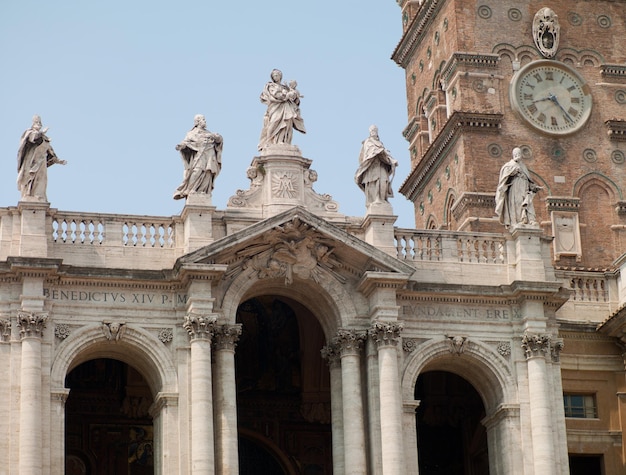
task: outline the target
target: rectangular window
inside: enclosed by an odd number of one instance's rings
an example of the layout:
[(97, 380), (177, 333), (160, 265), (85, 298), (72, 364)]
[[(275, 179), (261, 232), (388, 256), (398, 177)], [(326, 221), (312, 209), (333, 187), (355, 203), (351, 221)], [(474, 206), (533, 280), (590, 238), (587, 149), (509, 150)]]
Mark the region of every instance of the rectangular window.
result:
[(574, 394), (564, 394), (565, 417), (576, 418), (597, 418), (597, 409), (594, 395)]

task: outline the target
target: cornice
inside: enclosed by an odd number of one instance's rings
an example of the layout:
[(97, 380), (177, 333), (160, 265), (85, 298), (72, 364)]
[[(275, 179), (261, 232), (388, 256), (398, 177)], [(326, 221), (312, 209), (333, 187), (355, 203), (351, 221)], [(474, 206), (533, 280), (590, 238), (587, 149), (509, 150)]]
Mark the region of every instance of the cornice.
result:
[(447, 150), (453, 145), (463, 132), (476, 131), (484, 132), (489, 131), (497, 132), (501, 127), (503, 114), (491, 114), (476, 112), (454, 112), (422, 158), (401, 186), (399, 191), (410, 201), (415, 201), (416, 196), (421, 193), (428, 180), (427, 179), (438, 167), (440, 163), (446, 155)]
[(420, 43), (425, 32), (445, 3), (445, 0), (426, 0), (419, 11), (413, 19), (393, 53), (391, 59), (397, 63), (401, 67), (406, 68), (415, 50)]
[(442, 83), (447, 83), (457, 70), (460, 67), (477, 67), (483, 69), (494, 69), (498, 67), (498, 63), (500, 60), (500, 55), (496, 54), (484, 54), (461, 52), (454, 52), (441, 73), (441, 79)]

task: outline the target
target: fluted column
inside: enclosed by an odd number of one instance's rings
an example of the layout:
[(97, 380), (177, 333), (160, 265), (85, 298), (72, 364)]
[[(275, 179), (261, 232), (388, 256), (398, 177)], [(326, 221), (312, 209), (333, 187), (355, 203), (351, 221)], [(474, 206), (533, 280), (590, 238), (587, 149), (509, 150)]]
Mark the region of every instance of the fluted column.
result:
[(195, 475), (215, 474), (213, 418), (211, 362), (211, 341), (216, 320), (216, 316), (204, 316), (193, 314), (187, 314), (184, 320), (183, 326), (190, 335), (190, 351), (191, 437), (191, 473)]
[(221, 475), (239, 475), (238, 458), (237, 407), (236, 396), (235, 361), (235, 352), (236, 344), (242, 332), (242, 324), (236, 325), (224, 325), (217, 327), (214, 336), (214, 365), (215, 369), (214, 378), (214, 413), (216, 441), (215, 445), (216, 465), (216, 472)]
[(345, 475), (367, 474), (367, 454), (365, 442), (365, 430), (361, 378), (361, 348), (366, 334), (348, 330), (339, 330), (334, 340), (339, 349), (341, 360), (342, 394), (343, 405), (342, 410), (343, 414)]
[(380, 426), (382, 445), (382, 456), (383, 474), (388, 475), (404, 475), (405, 471), (404, 460), (404, 447), (402, 435), (402, 409), (401, 390), (399, 382), (397, 346), (402, 325), (395, 322), (375, 322), (369, 332), (378, 347), (378, 357), (380, 396)]
[(522, 339), (522, 347), (526, 354), (528, 374), (529, 398), (534, 469), (534, 475), (554, 475), (556, 465), (552, 427), (551, 400), (546, 361), (546, 356), (550, 351), (550, 337), (546, 335), (541, 335), (525, 333)]
[(41, 350), (42, 336), (48, 316), (45, 312), (33, 313), (19, 310), (17, 323), (20, 329), (21, 347), (21, 361), (20, 410), (19, 419), (20, 423), (19, 442), (19, 474), (24, 475), (41, 475), (42, 471), (42, 368)]
[(330, 372), (331, 413), (333, 475), (343, 475), (345, 471), (344, 437), (343, 426), (343, 412), (342, 389), (340, 354), (338, 346), (330, 344), (321, 349), (322, 357), (326, 359), (328, 363)]

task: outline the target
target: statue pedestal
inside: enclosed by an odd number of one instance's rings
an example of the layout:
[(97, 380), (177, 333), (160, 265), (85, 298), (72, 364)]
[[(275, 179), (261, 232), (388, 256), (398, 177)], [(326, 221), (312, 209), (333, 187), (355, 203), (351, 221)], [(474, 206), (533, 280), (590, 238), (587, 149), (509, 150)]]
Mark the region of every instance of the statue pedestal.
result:
[(303, 158), (297, 146), (286, 144), (275, 144), (265, 148), (260, 155), (254, 158), (248, 170), (248, 177), (251, 181), (251, 187), (246, 191), (238, 190), (236, 194), (230, 198), (227, 207), (231, 210), (239, 209), (254, 210), (260, 210), (261, 218), (268, 218), (297, 206), (303, 207), (316, 214), (328, 217), (337, 216), (338, 204), (332, 200), (331, 195), (319, 195), (313, 190), (312, 185), (317, 179), (317, 173), (310, 169), (313, 160)]
[(514, 240), (516, 250), (515, 275), (515, 280), (524, 281), (542, 281), (546, 280), (546, 265), (551, 266), (549, 249), (547, 249), (547, 254), (548, 264), (544, 260), (544, 248), (542, 241), (542, 230), (538, 226), (530, 225), (517, 225), (511, 229), (511, 234)]
[(394, 238), (394, 226), (397, 216), (392, 215), (392, 206), (388, 203), (380, 203), (380, 205), (388, 205), (378, 207), (378, 203), (375, 204), (379, 211), (389, 211), (389, 213), (371, 214), (374, 209), (372, 204), (368, 208), (368, 213), (365, 217), (362, 226), (364, 230), (364, 237), (366, 242), (374, 246), (380, 250), (394, 257), (398, 256)]
[(20, 232), (20, 242), (18, 255), (24, 257), (48, 257), (48, 234), (46, 230), (47, 213), (50, 207), (50, 203), (37, 200), (27, 200), (18, 202), (18, 209), (21, 221)]
[(212, 217), (216, 208), (211, 205), (211, 196), (206, 194), (190, 194), (188, 198), (181, 214), (184, 227), (184, 252), (189, 253), (207, 245), (214, 241), (212, 229)]

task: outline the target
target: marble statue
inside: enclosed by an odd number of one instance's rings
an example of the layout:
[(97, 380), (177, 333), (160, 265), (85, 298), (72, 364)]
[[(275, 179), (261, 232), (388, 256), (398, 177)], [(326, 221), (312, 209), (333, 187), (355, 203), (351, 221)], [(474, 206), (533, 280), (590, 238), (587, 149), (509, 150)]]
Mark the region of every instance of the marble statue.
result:
[(47, 187), (47, 168), (54, 164), (60, 164), (65, 165), (67, 161), (58, 159), (50, 143), (50, 139), (46, 135), (48, 128), (42, 128), (42, 122), (40, 116), (34, 115), (32, 126), (23, 133), (21, 139), (17, 157), (18, 167), (18, 173), (17, 184), (23, 200), (33, 199), (47, 201), (46, 191)]
[(191, 194), (211, 194), (214, 187), (214, 182), (221, 169), (221, 157), (223, 145), (223, 140), (221, 135), (206, 130), (206, 121), (204, 115), (195, 115), (194, 120), (194, 126), (186, 135), (183, 141), (175, 147), (180, 152), (184, 167), (183, 181), (175, 192), (173, 198), (178, 199), (186, 198)]
[(499, 218), (499, 221), (507, 227), (513, 227), (520, 224), (527, 225), (536, 225), (536, 217), (533, 204), (534, 195), (542, 188), (533, 181), (526, 166), (522, 161), (522, 152), (520, 148), (516, 147), (513, 151), (511, 160), (502, 166), (499, 177), (499, 182), (497, 188), (495, 197), (496, 205), (496, 213)]
[(391, 184), (398, 163), (384, 147), (378, 136), (378, 128), (373, 124), (369, 129), (370, 134), (368, 138), (363, 141), (359, 158), (359, 165), (355, 177), (355, 181), (360, 188), (364, 191), (366, 198), (366, 205), (377, 203), (388, 202), (388, 198), (393, 196)]
[(259, 151), (263, 150), (268, 144), (291, 144), (294, 129), (302, 133), (307, 133), (300, 112), (300, 98), (302, 97), (297, 89), (297, 83), (291, 80), (288, 85), (282, 83), (282, 74), (280, 70), (274, 69), (271, 73), (271, 80), (265, 86), (260, 96), (261, 102), (267, 106), (264, 118), (263, 127), (258, 147)]

